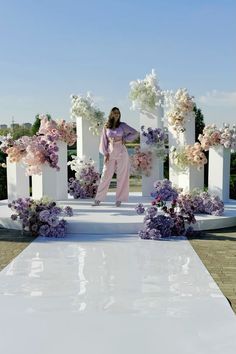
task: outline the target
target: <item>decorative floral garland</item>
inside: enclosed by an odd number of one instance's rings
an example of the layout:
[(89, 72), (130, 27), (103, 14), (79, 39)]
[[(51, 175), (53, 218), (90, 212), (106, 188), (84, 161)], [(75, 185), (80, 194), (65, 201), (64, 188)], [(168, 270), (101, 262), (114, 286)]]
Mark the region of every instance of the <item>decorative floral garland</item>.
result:
[(160, 128), (151, 129), (153, 128), (149, 127), (145, 132), (145, 127), (141, 125), (141, 129), (142, 135), (146, 139), (145, 143), (158, 158), (162, 158), (163, 159), (167, 157), (168, 151), (168, 150), (165, 145), (167, 144), (168, 140), (168, 135), (166, 131)]
[(132, 102), (132, 106), (131, 109), (133, 110), (137, 109), (141, 111), (153, 111), (157, 107), (163, 105), (164, 99), (163, 94), (158, 84), (156, 76), (154, 69), (153, 68), (151, 74), (146, 75), (146, 77), (142, 80), (139, 79), (135, 81), (130, 81), (130, 90), (129, 97)]
[(140, 147), (135, 147), (135, 152), (134, 154), (130, 156), (131, 174), (136, 175), (141, 175), (150, 176), (152, 167), (152, 152), (150, 151), (142, 151), (141, 152)]
[(89, 129), (92, 133), (94, 135), (99, 135), (103, 126), (104, 126), (105, 122), (105, 113), (96, 108), (91, 96), (88, 92), (86, 97), (85, 97), (78, 95), (71, 95), (71, 105), (72, 103), (71, 112), (71, 118), (76, 119), (74, 118), (81, 117), (84, 119), (87, 119), (91, 125), (90, 125)]
[(176, 147), (171, 147), (170, 152), (170, 158), (173, 164), (177, 167), (182, 171), (186, 170), (189, 166), (195, 166), (198, 170), (202, 168), (207, 163), (207, 159), (201, 146), (200, 143), (196, 143), (192, 145), (187, 145), (183, 147), (175, 148)]
[(93, 159), (81, 159), (75, 155), (71, 155), (73, 160), (68, 162), (68, 164), (71, 168), (72, 171), (76, 171), (75, 178), (69, 178), (68, 188), (69, 194), (73, 196), (75, 199), (82, 198), (80, 199), (87, 198), (93, 198), (96, 194), (100, 177), (99, 173), (95, 168)]
[(45, 236), (49, 237), (53, 236), (58, 237), (62, 237), (65, 235), (66, 227), (66, 222), (64, 219), (60, 219), (60, 216), (73, 216), (73, 211), (71, 207), (67, 206), (63, 209), (57, 206), (55, 202), (50, 201), (47, 199), (34, 200), (30, 198), (19, 198), (13, 201), (8, 205), (15, 213), (11, 215), (12, 220), (20, 219), (21, 221), (23, 230), (29, 230), (33, 236)]
[(167, 109), (166, 114), (169, 125), (173, 127), (174, 131), (176, 131), (177, 135), (181, 132), (183, 132), (186, 130), (185, 127), (186, 122), (194, 118), (195, 114), (193, 110), (195, 106), (195, 102), (193, 100), (194, 97), (189, 95), (187, 89), (180, 88), (174, 93), (171, 91), (165, 91), (165, 105)]
[(217, 128), (215, 124), (211, 124), (213, 125), (207, 125), (203, 130), (203, 134), (198, 135), (198, 140), (199, 140), (203, 149), (203, 150), (208, 151), (210, 147), (223, 145), (225, 148), (229, 148), (232, 152), (235, 151), (236, 147), (236, 128), (235, 124), (231, 130), (228, 124), (224, 124), (224, 127), (220, 129)]

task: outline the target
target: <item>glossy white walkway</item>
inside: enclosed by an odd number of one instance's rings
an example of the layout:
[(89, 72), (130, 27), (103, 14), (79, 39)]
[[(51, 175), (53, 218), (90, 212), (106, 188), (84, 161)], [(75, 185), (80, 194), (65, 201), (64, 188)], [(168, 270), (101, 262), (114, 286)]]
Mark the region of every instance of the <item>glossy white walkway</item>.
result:
[(135, 236), (121, 235), (117, 236), (71, 235), (64, 239), (48, 239), (38, 238), (0, 273), (0, 353), (5, 354), (179, 354), (236, 354), (236, 317), (225, 298), (201, 262), (188, 241), (182, 238), (171, 241), (152, 241), (142, 240)]

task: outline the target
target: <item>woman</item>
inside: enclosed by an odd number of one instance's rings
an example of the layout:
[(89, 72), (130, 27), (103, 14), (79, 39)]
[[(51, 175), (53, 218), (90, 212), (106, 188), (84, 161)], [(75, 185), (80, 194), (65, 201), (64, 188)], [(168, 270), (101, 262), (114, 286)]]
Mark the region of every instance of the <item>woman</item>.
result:
[(120, 206), (122, 201), (128, 201), (129, 189), (129, 169), (130, 171), (129, 156), (124, 143), (134, 141), (140, 133), (125, 123), (120, 121), (121, 115), (120, 110), (115, 106), (110, 112), (108, 120), (103, 129), (100, 143), (99, 150), (104, 156), (104, 165), (102, 175), (93, 206), (97, 206), (100, 205), (101, 201), (104, 201), (114, 172), (116, 172), (117, 178), (116, 206)]

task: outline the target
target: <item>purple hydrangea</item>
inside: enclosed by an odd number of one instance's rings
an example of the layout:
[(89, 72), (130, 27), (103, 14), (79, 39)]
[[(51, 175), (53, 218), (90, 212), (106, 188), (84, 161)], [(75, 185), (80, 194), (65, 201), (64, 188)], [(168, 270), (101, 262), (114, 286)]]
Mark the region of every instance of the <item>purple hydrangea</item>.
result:
[(60, 219), (61, 215), (71, 216), (73, 215), (73, 211), (71, 207), (67, 206), (64, 209), (57, 206), (55, 202), (39, 200), (34, 200), (30, 198), (19, 198), (15, 200), (9, 205), (15, 213), (10, 217), (14, 220), (20, 219), (22, 226), (23, 230), (29, 230), (33, 235), (38, 236), (45, 236), (49, 237), (53, 236), (57, 237), (61, 237), (65, 235), (66, 226), (66, 222), (64, 219)]
[(151, 193), (151, 196), (156, 199), (163, 201), (171, 201), (176, 200), (178, 196), (178, 192), (176, 188), (172, 187), (172, 182), (167, 179), (162, 179), (164, 180), (158, 180), (155, 182), (154, 183), (154, 189)]

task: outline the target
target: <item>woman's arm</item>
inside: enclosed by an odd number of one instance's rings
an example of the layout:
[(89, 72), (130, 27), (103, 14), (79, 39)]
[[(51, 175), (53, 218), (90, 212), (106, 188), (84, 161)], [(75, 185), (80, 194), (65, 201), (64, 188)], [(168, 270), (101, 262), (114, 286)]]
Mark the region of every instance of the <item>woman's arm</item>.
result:
[(123, 140), (127, 142), (131, 142), (137, 139), (140, 133), (136, 130), (127, 124), (125, 123), (123, 123), (124, 134), (123, 139)]
[(108, 139), (106, 133), (106, 128), (104, 127), (102, 131), (101, 140), (100, 138), (99, 152), (105, 156), (109, 154), (108, 151)]

